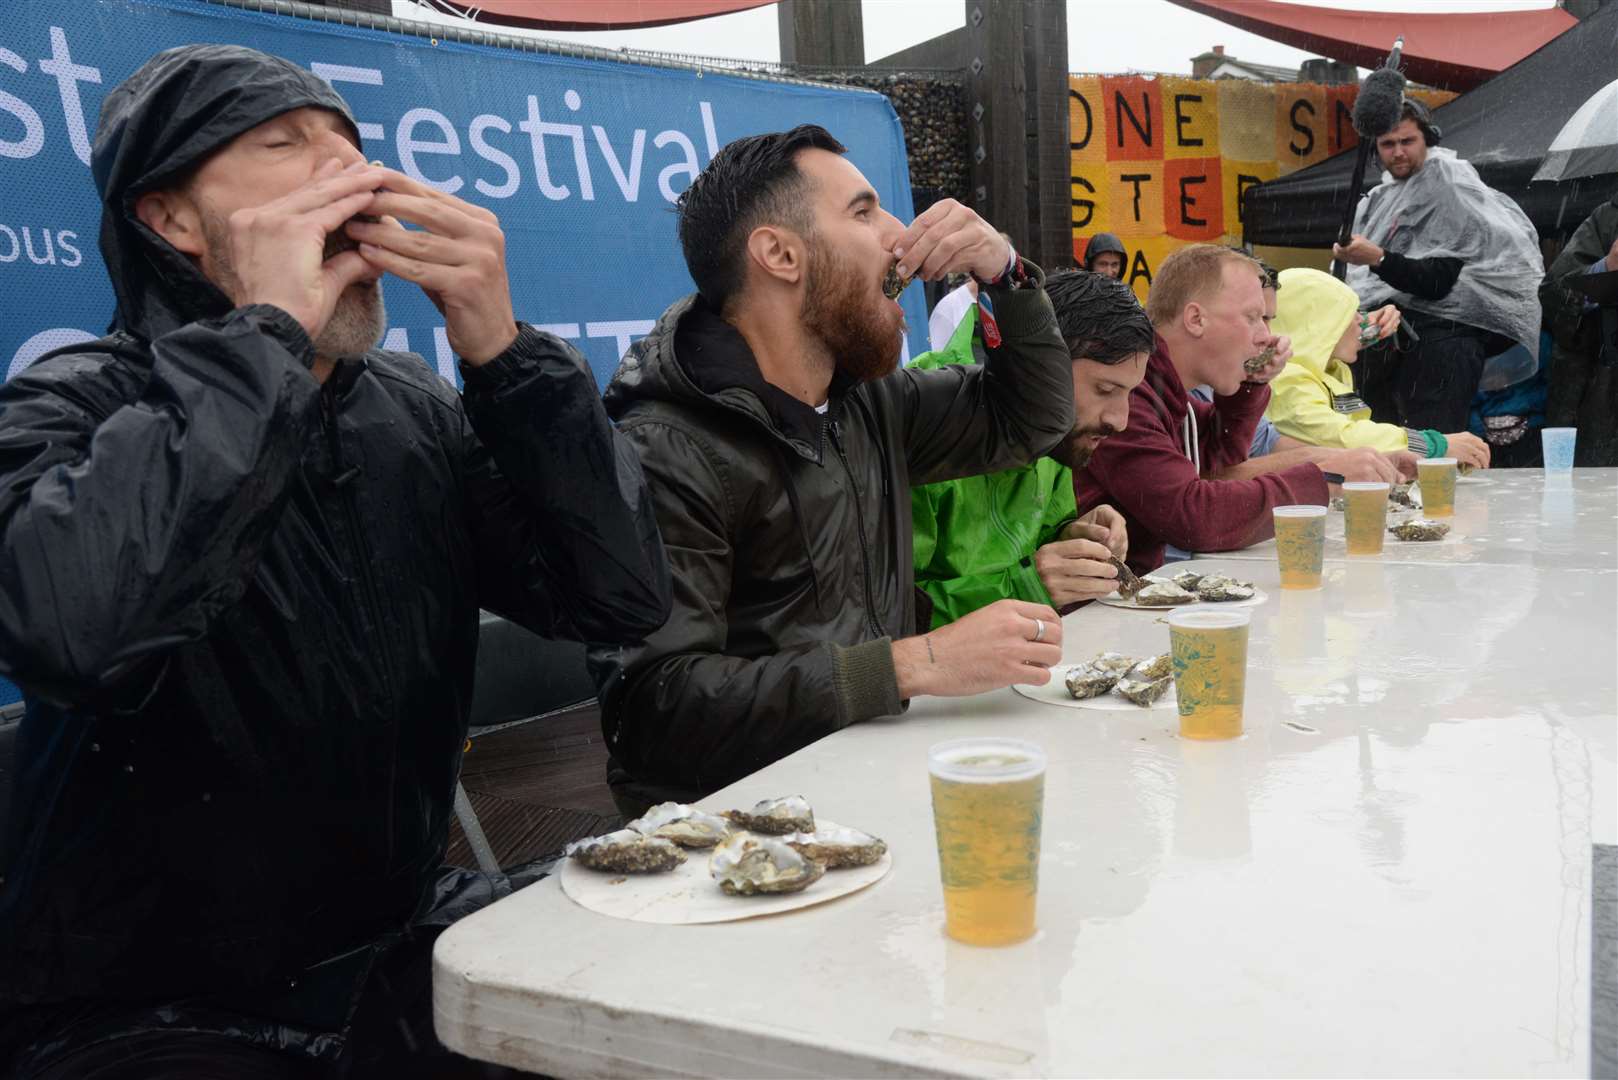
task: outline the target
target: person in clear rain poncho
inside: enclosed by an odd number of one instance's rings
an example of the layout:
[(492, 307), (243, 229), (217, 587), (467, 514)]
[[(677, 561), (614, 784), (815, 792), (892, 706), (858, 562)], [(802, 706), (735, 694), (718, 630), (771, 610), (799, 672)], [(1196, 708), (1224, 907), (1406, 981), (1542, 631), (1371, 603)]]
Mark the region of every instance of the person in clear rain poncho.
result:
[(1349, 264), (1347, 280), (1366, 309), (1396, 303), (1410, 332), (1364, 356), (1362, 393), (1377, 420), (1416, 429), (1465, 431), (1471, 402), (1478, 390), (1503, 387), (1532, 376), (1537, 369), (1541, 312), (1536, 290), (1544, 269), (1537, 234), (1527, 216), (1510, 198), (1484, 184), (1474, 167), (1437, 144), (1442, 134), (1421, 102), (1408, 100), (1397, 125), (1378, 139), (1377, 150), (1384, 169), (1383, 181), (1360, 204), (1350, 244), (1333, 246), (1335, 257)]

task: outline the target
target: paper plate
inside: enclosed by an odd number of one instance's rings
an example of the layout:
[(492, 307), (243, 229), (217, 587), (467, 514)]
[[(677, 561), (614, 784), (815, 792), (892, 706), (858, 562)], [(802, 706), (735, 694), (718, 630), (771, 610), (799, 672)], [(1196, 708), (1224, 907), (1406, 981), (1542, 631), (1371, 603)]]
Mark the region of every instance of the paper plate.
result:
[[(1176, 610), (1194, 604), (1204, 605), (1216, 608), (1225, 607), (1255, 607), (1264, 603), (1269, 595), (1262, 589), (1255, 586), (1255, 593), (1250, 599), (1233, 601), (1207, 601), (1193, 600), (1174, 605), (1141, 606), (1132, 599), (1125, 599), (1115, 592), (1106, 596), (1098, 598), (1099, 602), (1108, 606), (1131, 610), (1164, 612)], [(1158, 581), (1167, 579), (1148, 576), (1143, 580)]]
[(1149, 707), (1139, 706), (1112, 692), (1092, 698), (1080, 700), (1072, 697), (1065, 685), (1066, 674), (1073, 668), (1081, 665), (1069, 664), (1052, 667), (1052, 679), (1046, 685), (1013, 684), (1013, 689), (1020, 695), (1043, 703), (1084, 710), (1108, 712), (1126, 712), (1145, 715), (1161, 709), (1173, 709), (1176, 705), (1175, 689), (1171, 684), (1162, 698)]
[[(564, 893), (581, 906), (604, 915), (634, 921), (668, 925), (688, 925), (735, 921), (808, 907), (858, 891), (883, 878), (891, 866), (891, 851), (869, 866), (830, 870), (801, 892), (777, 895), (733, 896), (725, 894), (709, 874), (710, 849), (688, 850), (686, 862), (671, 872), (647, 874), (619, 874), (586, 869), (570, 858), (562, 860), (560, 882)], [(817, 827), (835, 828), (835, 822), (817, 818)]]

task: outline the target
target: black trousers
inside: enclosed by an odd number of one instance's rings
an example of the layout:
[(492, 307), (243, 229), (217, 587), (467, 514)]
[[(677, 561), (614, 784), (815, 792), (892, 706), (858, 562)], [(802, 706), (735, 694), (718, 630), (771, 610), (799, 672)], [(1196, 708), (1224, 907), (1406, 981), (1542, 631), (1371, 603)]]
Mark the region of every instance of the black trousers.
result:
[(1411, 324), (1421, 338), (1407, 346), (1386, 344), (1364, 351), (1356, 365), (1356, 389), (1372, 410), (1372, 419), (1416, 429), (1433, 429), (1445, 434), (1467, 431), (1472, 402), (1477, 393), (1487, 357), (1510, 347), (1498, 335), (1459, 323), (1412, 317)]

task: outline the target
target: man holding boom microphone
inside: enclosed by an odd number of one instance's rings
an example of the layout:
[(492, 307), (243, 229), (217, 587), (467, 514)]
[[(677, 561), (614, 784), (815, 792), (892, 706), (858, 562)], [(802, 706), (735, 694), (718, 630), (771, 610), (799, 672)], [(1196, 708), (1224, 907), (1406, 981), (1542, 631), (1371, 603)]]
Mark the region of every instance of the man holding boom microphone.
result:
[[(490, 898), (488, 879), (441, 868), (470, 704), (481, 605), (550, 636), (630, 643), (658, 628), (669, 610), (668, 572), (636, 456), (611, 428), (585, 364), (565, 343), (515, 321), (495, 215), (363, 159), (352, 113), (326, 82), (287, 61), (235, 46), (187, 46), (157, 55), (105, 99), (91, 163), (103, 204), (101, 246), (118, 299), (113, 335), (44, 357), (0, 388), (0, 669), (30, 697), (18, 744), (18, 782), (0, 850), (0, 1075), (30, 1077), (454, 1076), (431, 1029), (429, 953), (435, 931)], [(467, 387), (461, 396), (416, 358), (378, 350), (384, 272), (419, 285), (443, 312)]]

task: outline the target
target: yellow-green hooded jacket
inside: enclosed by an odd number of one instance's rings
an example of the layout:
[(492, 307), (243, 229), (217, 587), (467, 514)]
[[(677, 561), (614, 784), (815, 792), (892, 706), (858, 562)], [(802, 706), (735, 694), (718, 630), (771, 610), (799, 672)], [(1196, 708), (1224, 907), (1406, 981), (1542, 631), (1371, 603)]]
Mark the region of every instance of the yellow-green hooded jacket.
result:
[(1371, 421), (1371, 409), (1355, 394), (1351, 366), (1331, 357), (1334, 347), (1358, 313), (1358, 297), (1352, 289), (1325, 272), (1306, 268), (1281, 270), (1277, 314), (1271, 325), (1274, 333), (1290, 337), (1293, 353), (1291, 360), (1271, 384), (1271, 398), (1266, 415), (1282, 434), (1312, 445), (1339, 448), (1368, 447), (1382, 452), (1408, 449), (1407, 429), (1399, 425)]

